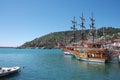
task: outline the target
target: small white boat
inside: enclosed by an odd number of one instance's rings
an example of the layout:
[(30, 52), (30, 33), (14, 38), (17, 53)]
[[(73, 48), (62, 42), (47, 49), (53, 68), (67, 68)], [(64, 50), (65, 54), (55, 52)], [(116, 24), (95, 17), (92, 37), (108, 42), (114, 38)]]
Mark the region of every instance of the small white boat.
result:
[(65, 55), (73, 55), (69, 52), (64, 52)]
[(0, 67), (0, 77), (4, 76), (18, 72), (20, 69), (20, 67), (16, 66), (12, 67)]

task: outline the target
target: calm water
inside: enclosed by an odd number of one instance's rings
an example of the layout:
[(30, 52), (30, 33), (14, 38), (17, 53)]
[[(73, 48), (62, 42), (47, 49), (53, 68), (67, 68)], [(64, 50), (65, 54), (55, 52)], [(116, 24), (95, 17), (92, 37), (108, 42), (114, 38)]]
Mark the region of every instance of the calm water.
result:
[(22, 66), (26, 67), (22, 69), (21, 70), (19, 73), (12, 75), (0, 78), (0, 80), (120, 80), (120, 65), (118, 64), (112, 63), (106, 64), (94, 63), (90, 63), (78, 61), (77, 60), (72, 58), (69, 56), (67, 56), (63, 55), (62, 51), (58, 49), (8, 49), (0, 48), (0, 66), (10, 67), (11, 66), (19, 66), (24, 67)]

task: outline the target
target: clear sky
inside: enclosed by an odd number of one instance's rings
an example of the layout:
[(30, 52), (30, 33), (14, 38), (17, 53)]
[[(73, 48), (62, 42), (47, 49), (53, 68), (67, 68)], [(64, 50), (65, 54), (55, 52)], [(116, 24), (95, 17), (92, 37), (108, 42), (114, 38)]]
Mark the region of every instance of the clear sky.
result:
[[(109, 26), (113, 27), (120, 28), (120, 0), (0, 0), (0, 46), (19, 46), (27, 41), (30, 41), (41, 36), (43, 36), (52, 32), (63, 31), (70, 30), (71, 25), (71, 21), (75, 15), (76, 19), (76, 20), (80, 25), (80, 20), (79, 18), (82, 14), (83, 12), (85, 20), (85, 24), (86, 28), (89, 28), (89, 24), (91, 23), (89, 19), (91, 16), (92, 11), (94, 13), (95, 23), (95, 27), (98, 28), (105, 26)], [(78, 25), (78, 29), (80, 29)]]

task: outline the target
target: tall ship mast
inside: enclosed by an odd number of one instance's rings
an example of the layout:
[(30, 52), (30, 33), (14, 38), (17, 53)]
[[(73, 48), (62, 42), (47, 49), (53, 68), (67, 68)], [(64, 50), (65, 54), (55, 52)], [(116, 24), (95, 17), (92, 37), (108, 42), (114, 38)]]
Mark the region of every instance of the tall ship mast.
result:
[(91, 22), (90, 27), (90, 32), (92, 36), (92, 42), (94, 45), (95, 34), (95, 30), (94, 23), (95, 21), (93, 17), (93, 13), (92, 12), (92, 17), (90, 19)]
[(81, 21), (80, 27), (82, 28), (81, 33), (81, 40), (85, 40), (86, 35), (85, 37), (85, 31), (86, 27), (84, 25), (85, 20), (83, 16), (83, 13), (82, 16), (80, 18), (82, 22)]
[(75, 21), (75, 17), (73, 17), (72, 23), (72, 27), (71, 28), (73, 31), (73, 42), (75, 42), (76, 38), (75, 30), (76, 31), (77, 30), (76, 26), (77, 22)]

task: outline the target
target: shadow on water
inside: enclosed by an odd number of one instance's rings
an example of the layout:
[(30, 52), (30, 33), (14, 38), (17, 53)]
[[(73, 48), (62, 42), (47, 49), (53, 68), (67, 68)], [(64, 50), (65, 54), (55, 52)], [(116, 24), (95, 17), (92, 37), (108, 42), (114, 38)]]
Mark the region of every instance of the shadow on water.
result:
[(6, 80), (10, 79), (14, 80), (14, 77), (16, 77), (20, 75), (20, 73), (18, 72), (11, 74), (1, 77), (0, 76), (0, 80)]

